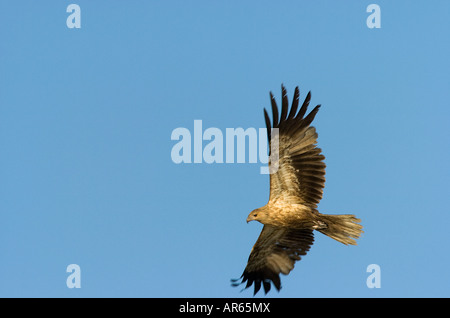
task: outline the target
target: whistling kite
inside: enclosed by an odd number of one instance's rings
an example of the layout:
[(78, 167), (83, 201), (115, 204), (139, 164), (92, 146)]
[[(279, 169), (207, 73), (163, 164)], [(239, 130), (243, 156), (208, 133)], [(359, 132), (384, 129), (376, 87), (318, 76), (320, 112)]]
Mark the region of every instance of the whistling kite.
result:
[[(273, 120), (272, 126), (265, 108), (264, 113), (270, 148), (278, 153), (271, 154), (268, 168), (275, 167), (279, 168), (270, 177), (270, 193), (269, 202), (263, 207), (254, 210), (247, 216), (247, 222), (254, 220), (261, 222), (264, 226), (258, 239), (252, 249), (245, 269), (240, 279), (233, 280), (233, 286), (237, 286), (247, 281), (246, 288), (250, 287), (254, 282), (254, 295), (260, 290), (262, 282), (266, 294), (271, 289), (271, 281), (279, 292), (281, 286), (279, 274), (287, 275), (294, 267), (294, 263), (307, 253), (314, 241), (313, 230), (318, 231), (344, 244), (357, 245), (354, 239), (359, 238), (362, 231), (361, 221), (353, 215), (326, 215), (318, 212), (317, 205), (322, 197), (325, 180), (325, 168), (324, 157), (321, 153), (321, 149), (316, 146), (318, 135), (314, 127), (310, 125), (319, 109), (319, 104), (305, 117), (311, 96), (309, 91), (299, 112), (297, 113), (299, 102), (299, 89), (296, 87), (290, 112), (288, 113), (288, 99), (286, 90), (282, 84), (282, 108), (280, 117), (275, 99), (270, 92)], [(272, 148), (272, 142), (277, 142), (276, 133), (278, 133), (278, 147)]]

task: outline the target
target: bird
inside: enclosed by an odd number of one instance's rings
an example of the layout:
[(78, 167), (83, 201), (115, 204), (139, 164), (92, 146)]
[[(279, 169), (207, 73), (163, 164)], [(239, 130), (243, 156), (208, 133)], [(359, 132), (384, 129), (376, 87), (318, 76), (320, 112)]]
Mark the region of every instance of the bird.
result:
[(245, 268), (240, 278), (231, 280), (234, 287), (247, 283), (243, 290), (254, 285), (254, 296), (263, 287), (265, 294), (269, 293), (272, 283), (279, 293), (281, 286), (280, 274), (288, 275), (293, 270), (295, 262), (307, 254), (314, 242), (314, 230), (346, 245), (355, 245), (362, 232), (361, 220), (350, 214), (333, 215), (319, 213), (318, 204), (322, 198), (325, 181), (325, 158), (317, 144), (318, 135), (315, 128), (311, 125), (321, 105), (317, 105), (313, 110), (306, 115), (311, 98), (311, 90), (307, 94), (303, 103), (298, 112), (300, 91), (297, 85), (295, 89), (292, 104), (289, 111), (288, 97), (286, 89), (282, 83), (281, 87), (282, 99), (280, 115), (277, 104), (271, 91), (270, 95), (273, 122), (271, 123), (267, 110), (263, 108), (269, 146), (270, 196), (267, 204), (250, 212), (246, 221), (258, 221), (263, 224), (263, 228), (251, 251)]

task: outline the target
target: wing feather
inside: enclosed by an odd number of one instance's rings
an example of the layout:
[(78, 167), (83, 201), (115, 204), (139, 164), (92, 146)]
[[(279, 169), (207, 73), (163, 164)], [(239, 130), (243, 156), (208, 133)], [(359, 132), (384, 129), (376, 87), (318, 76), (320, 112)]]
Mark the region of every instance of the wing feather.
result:
[(287, 92), (284, 86), (284, 85), (281, 86), (282, 92), (282, 110), (280, 119), (280, 123), (284, 122), (286, 119), (286, 118), (288, 111), (289, 106), (288, 105), (288, 99)]
[(269, 291), (272, 283), (278, 291), (281, 289), (280, 273), (286, 275), (294, 268), (295, 262), (300, 260), (307, 253), (314, 241), (313, 231), (305, 229), (300, 230), (296, 229), (280, 228), (268, 225), (265, 225), (258, 239), (253, 247), (246, 267), (240, 279), (234, 281), (233, 286), (237, 286), (246, 282), (245, 288), (250, 288), (254, 283), (254, 295), (260, 290), (262, 282), (266, 294)]
[[(271, 124), (269, 116), (265, 108), (264, 109), (264, 115), (265, 119), (266, 127), (271, 127)], [(268, 128), (267, 129), (268, 140), (271, 140), (271, 130), (272, 129)]]
[(300, 110), (296, 117), (297, 118), (301, 120), (305, 114), (307, 110), (307, 108), (310, 102), (311, 96), (311, 92), (309, 91), (305, 99), (303, 104), (302, 105)]
[(278, 126), (278, 108), (274, 97), (272, 93), (273, 92), (270, 92), (271, 104), (272, 108), (273, 122), (274, 127)]
[(288, 119), (292, 119), (296, 116), (297, 108), (298, 110), (299, 98), (299, 93), (300, 95), (299, 89), (297, 86), (295, 89), (294, 96), (292, 104), (290, 113), (289, 114)]
[[(271, 127), (270, 122), (270, 118), (265, 110), (265, 120), (268, 132), (269, 142), (271, 146), (271, 135), (270, 131), (274, 128), (278, 128), (279, 140), (278, 148), (275, 156), (271, 156), (269, 165), (273, 165), (278, 166), (278, 171), (270, 175), (270, 200), (276, 200), (282, 197), (290, 203), (301, 203), (316, 208), (321, 199), (325, 182), (325, 177), (324, 179), (326, 164), (322, 161), (326, 158), (321, 154), (321, 149), (317, 147), (317, 141), (318, 135), (315, 128), (310, 125), (314, 119), (321, 105), (317, 105), (310, 113), (305, 116), (311, 97), (310, 91), (306, 97), (298, 114), (295, 117), (295, 113), (298, 106), (298, 87), (295, 91), (293, 104), (289, 116), (285, 117), (288, 112), (286, 90), (282, 85), (282, 105), (283, 107), (280, 120), (278, 120), (278, 110), (277, 105), (272, 93), (270, 93), (273, 117)], [(275, 160), (278, 154), (278, 161)]]

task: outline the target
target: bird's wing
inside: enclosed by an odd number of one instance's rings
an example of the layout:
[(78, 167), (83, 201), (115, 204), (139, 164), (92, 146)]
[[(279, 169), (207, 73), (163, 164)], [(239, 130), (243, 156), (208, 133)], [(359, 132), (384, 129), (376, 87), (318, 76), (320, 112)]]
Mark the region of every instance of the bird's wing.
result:
[[(282, 105), (281, 116), (278, 115), (278, 108), (272, 93), (270, 94), (273, 118), (272, 124), (265, 108), (264, 113), (266, 123), (271, 154), (269, 164), (269, 169), (276, 169), (270, 176), (270, 200), (275, 200), (281, 197), (290, 203), (301, 203), (316, 208), (322, 196), (325, 179), (325, 168), (324, 157), (321, 153), (321, 149), (316, 146), (318, 135), (314, 127), (310, 125), (319, 109), (319, 104), (305, 117), (311, 96), (310, 91), (307, 95), (303, 104), (297, 114), (299, 102), (299, 89), (296, 87), (291, 108), (288, 115), (288, 100), (286, 89), (282, 85)], [(278, 138), (270, 138), (275, 136), (278, 132)]]
[(287, 275), (294, 267), (295, 262), (301, 259), (301, 256), (306, 254), (310, 247), (313, 243), (314, 239), (312, 230), (304, 229), (299, 230), (295, 229), (281, 228), (268, 225), (265, 225), (262, 230), (258, 239), (253, 247), (249, 257), (247, 265), (240, 279), (234, 280), (233, 286), (237, 286), (243, 283), (247, 282), (245, 289), (249, 287), (254, 283), (254, 295), (260, 290), (262, 284), (266, 294), (271, 289), (271, 281), (279, 292), (281, 288), (279, 273)]

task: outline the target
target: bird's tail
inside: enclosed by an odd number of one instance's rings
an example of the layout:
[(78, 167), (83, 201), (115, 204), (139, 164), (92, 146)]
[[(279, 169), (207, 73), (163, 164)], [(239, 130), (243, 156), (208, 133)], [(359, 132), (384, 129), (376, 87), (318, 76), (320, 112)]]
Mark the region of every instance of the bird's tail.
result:
[(326, 224), (325, 228), (317, 229), (317, 230), (326, 235), (346, 245), (350, 244), (352, 245), (356, 245), (355, 239), (359, 238), (360, 234), (363, 233), (362, 229), (362, 225), (358, 224), (361, 221), (353, 215), (348, 214), (340, 215), (328, 215), (320, 214), (320, 221)]

